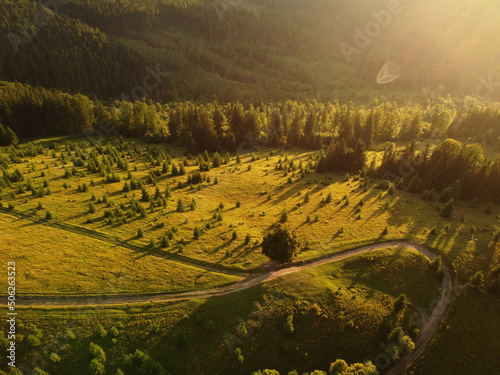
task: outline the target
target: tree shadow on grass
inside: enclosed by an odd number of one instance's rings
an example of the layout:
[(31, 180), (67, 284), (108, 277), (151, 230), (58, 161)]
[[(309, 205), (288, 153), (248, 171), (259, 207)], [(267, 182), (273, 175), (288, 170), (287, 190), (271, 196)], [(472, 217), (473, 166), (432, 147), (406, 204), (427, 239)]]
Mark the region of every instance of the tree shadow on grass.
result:
[(209, 251), (209, 254), (213, 255), (214, 254), (215, 254), (227, 247), (234, 241), (230, 239), (228, 240), (227, 240), (223, 243), (215, 248)]

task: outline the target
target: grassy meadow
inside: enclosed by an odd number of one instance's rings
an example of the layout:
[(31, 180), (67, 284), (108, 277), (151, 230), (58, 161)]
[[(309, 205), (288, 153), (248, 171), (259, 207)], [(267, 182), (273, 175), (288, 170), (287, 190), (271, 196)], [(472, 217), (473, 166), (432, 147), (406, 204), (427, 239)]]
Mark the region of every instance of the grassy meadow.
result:
[[(59, 335), (60, 347), (55, 349), (62, 360), (56, 363), (49, 361), (45, 371), (60, 374), (86, 374), (91, 357), (87, 350), (91, 341), (100, 345), (106, 353), (106, 373), (112, 373), (123, 366), (124, 357), (138, 349), (158, 360), (170, 374), (219, 373), (246, 374), (260, 368), (275, 368), (286, 373), (291, 370), (308, 371), (327, 368), (336, 358), (344, 358), (349, 361), (373, 360), (381, 351), (380, 346), (393, 326), (402, 325), (410, 332), (410, 315), (419, 308), (426, 308), (438, 294), (441, 279), (435, 275), (427, 259), (416, 252), (399, 249), (381, 250), (352, 258), (335, 264), (319, 266), (298, 274), (291, 274), (245, 291), (209, 299), (111, 307), (70, 309), (62, 308), (27, 308), (22, 310), (21, 325), (25, 325), (24, 331), (31, 332), (33, 323), (41, 333), (41, 345), (35, 348), (22, 344), (22, 360), (27, 363), (53, 340), (53, 335)], [(405, 293), (410, 302), (407, 308), (397, 312), (393, 306), (400, 293)], [(286, 333), (283, 327), (290, 313), (293, 317), (294, 334)], [(239, 347), (245, 359), (241, 363), (233, 352)], [(95, 329), (99, 323), (107, 333), (103, 336)], [(402, 278), (401, 274), (406, 275), (405, 282), (394, 283)], [(182, 346), (179, 341), (180, 334), (186, 339)]]
[[(71, 170), (73, 166), (66, 151), (50, 152), (35, 157), (25, 158), (22, 163), (11, 165), (11, 173), (17, 168), (38, 187), (46, 180), (53, 194), (38, 198), (29, 192), (19, 193), (14, 186), (4, 192), (3, 206), (13, 205), (16, 211), (44, 218), (47, 210), (51, 212), (55, 220), (108, 235), (113, 238), (138, 246), (149, 247), (152, 239), (157, 248), (165, 235), (169, 236), (168, 246), (162, 246), (161, 251), (174, 253), (202, 261), (232, 268), (253, 269), (266, 261), (257, 244), (272, 226), (282, 221), (285, 212), (287, 225), (296, 230), (304, 246), (298, 256), (298, 260), (310, 259), (361, 244), (387, 239), (404, 238), (417, 240), (437, 249), (458, 271), (468, 274), (478, 268), (487, 270), (495, 249), (490, 243), (490, 236), (498, 224), (499, 209), (495, 206), (489, 216), (483, 213), (484, 207), (471, 208), (469, 202), (458, 202), (452, 220), (444, 219), (439, 215), (440, 203), (422, 201), (419, 196), (398, 190), (394, 194), (375, 187), (379, 182), (354, 176), (308, 173), (301, 174), (299, 170), (314, 162), (317, 153), (306, 152), (299, 150), (265, 150), (242, 153), (237, 162), (235, 154), (231, 155), (229, 163), (202, 173), (210, 180), (197, 184), (187, 184), (187, 177), (198, 168), (195, 156), (184, 155), (181, 150), (163, 145), (146, 145), (131, 140), (120, 146), (129, 163), (130, 176), (134, 181), (147, 180), (151, 170), (159, 170), (161, 166), (152, 165), (147, 148), (171, 155), (171, 165), (185, 164), (186, 176), (172, 176), (170, 172), (157, 178), (156, 185), (144, 184), (149, 197), (154, 197), (156, 188), (162, 193), (168, 188), (172, 194), (164, 204), (153, 208), (143, 202), (146, 214), (129, 217), (125, 215), (132, 199), (141, 201), (141, 189), (123, 192), (124, 181), (129, 184), (128, 173), (117, 168), (111, 169), (122, 181), (106, 184), (106, 178), (96, 173), (89, 173), (85, 167), (76, 167), (75, 175), (64, 179), (65, 171)], [(104, 218), (105, 210), (122, 209), (122, 217)], [(470, 243), (471, 229), (477, 232), (478, 242)], [(127, 150), (140, 149), (140, 155), (126, 156)], [(185, 207), (183, 213), (176, 210), (180, 199)], [(198, 239), (192, 238), (196, 227), (201, 233)], [(78, 187), (85, 184), (87, 191), (79, 192)], [(84, 154), (92, 152), (89, 148), (82, 150)], [(289, 170), (276, 170), (279, 165)], [(143, 233), (143, 237), (136, 236), (140, 229)], [(92, 203), (94, 212), (88, 212)], [(189, 207), (194, 200), (195, 208)], [(383, 235), (385, 227), (388, 233)]]
[[(50, 295), (134, 294), (206, 289), (240, 281), (249, 274), (269, 271), (277, 267), (261, 254), (260, 240), (279, 222), (295, 230), (302, 244), (296, 261), (310, 260), (364, 244), (396, 239), (416, 240), (441, 255), (452, 272), (456, 287), (465, 285), (478, 270), (486, 272), (500, 259), (500, 246), (492, 241), (492, 234), (498, 229), (500, 209), (463, 201), (456, 203), (452, 219), (440, 217), (441, 202), (425, 200), (404, 190), (379, 188), (379, 181), (359, 176), (317, 173), (312, 170), (319, 153), (296, 149), (262, 149), (221, 156), (224, 162), (201, 173), (201, 182), (188, 183), (202, 166), (198, 155), (188, 155), (174, 145), (148, 144), (132, 139), (114, 139), (92, 147), (82, 139), (57, 138), (20, 145), (26, 155), (12, 157), (5, 148), (1, 155), (12, 160), (5, 173), (22, 175), (24, 179), (2, 189), (0, 220), (1, 262), (17, 261), (17, 294)], [(120, 367), (126, 375), (140, 370), (125, 369), (124, 358), (138, 349), (160, 363), (169, 374), (249, 374), (257, 369), (274, 368), (285, 374), (294, 369), (299, 371), (328, 370), (329, 364), (340, 357), (350, 363), (376, 359), (392, 328), (400, 327), (416, 337), (411, 317), (415, 311), (427, 311), (440, 292), (441, 278), (435, 275), (428, 260), (414, 251), (398, 249), (378, 251), (287, 275), (244, 291), (208, 299), (93, 308), (21, 308), (19, 359), (28, 364), (40, 354), (48, 360), (44, 369), (50, 374), (87, 374), (92, 357), (88, 347), (93, 341), (106, 352), (105, 374), (115, 374)], [(475, 355), (485, 361), (485, 370), (497, 366), (471, 341), (476, 335), (498, 352), (498, 342), (488, 328), (498, 312), (497, 303), (467, 286), (448, 314), (431, 345), (410, 370), (427, 375), (441, 358), (432, 348), (448, 344), (455, 349), (444, 361), (452, 368), (471, 364)], [(478, 328), (462, 345), (451, 344), (463, 325)], [(93, 154), (103, 164), (103, 172), (89, 171), (79, 160), (89, 163)], [(395, 310), (395, 300), (403, 293), (410, 303), (402, 310)], [(289, 316), (293, 316), (293, 333), (283, 330)], [(485, 301), (485, 310), (470, 305), (477, 300)], [(40, 143), (44, 149), (30, 156), (28, 152)], [(184, 175), (173, 175), (173, 169), (184, 167)], [(60, 359), (49, 359), (53, 351)]]
[(238, 281), (237, 277), (213, 273), (150, 255), (133, 252), (116, 245), (112, 246), (97, 240), (11, 217), (3, 214), (0, 217), (0, 241), (4, 250), (0, 255), (0, 259), (3, 264), (14, 260), (18, 269), (16, 280), (20, 294), (37, 295), (122, 294), (191, 290), (210, 287)]

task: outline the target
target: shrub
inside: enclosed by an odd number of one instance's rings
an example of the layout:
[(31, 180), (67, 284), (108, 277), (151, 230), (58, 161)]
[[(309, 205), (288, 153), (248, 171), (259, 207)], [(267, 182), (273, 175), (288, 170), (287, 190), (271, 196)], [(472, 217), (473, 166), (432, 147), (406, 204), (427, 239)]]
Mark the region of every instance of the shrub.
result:
[(484, 286), (485, 280), (485, 276), (483, 272), (482, 271), (478, 271), (471, 277), (470, 282), (472, 286), (479, 289), (480, 288)]
[(437, 255), (431, 262), (431, 266), (436, 273), (436, 274), (441, 275), (443, 272), (442, 258), (441, 255)]
[(378, 182), (377, 188), (384, 190), (388, 190), (390, 189), (392, 185), (390, 181), (386, 180), (385, 180)]
[(238, 234), (236, 230), (233, 230), (232, 235), (232, 240), (236, 240), (238, 236)]
[(107, 336), (107, 332), (101, 324), (97, 324), (95, 332), (98, 336), (102, 337), (106, 337)]
[(199, 228), (197, 227), (195, 227), (193, 231), (193, 238), (196, 240), (198, 240), (201, 234), (201, 232)]
[(444, 206), (441, 211), (440, 214), (443, 218), (449, 218), (452, 216), (454, 207), (454, 200), (452, 197)]
[(408, 302), (407, 298), (405, 294), (401, 294), (397, 299), (394, 304), (394, 307), (396, 311), (400, 311), (407, 307), (408, 303)]
[(331, 203), (333, 198), (332, 199), (332, 195), (331, 192), (329, 192), (325, 200), (326, 203)]
[(138, 238), (142, 238), (144, 235), (143, 229), (141, 228), (139, 228), (137, 232), (137, 236)]
[(52, 220), (54, 217), (52, 213), (48, 210), (46, 210), (45, 214), (45, 218), (48, 220)]
[(251, 239), (251, 236), (248, 232), (245, 237), (245, 242), (244, 240), (245, 245), (248, 245), (250, 243)]
[(288, 213), (286, 209), (287, 208), (284, 208), (281, 213), (280, 220), (283, 224), (284, 223), (288, 221)]
[(289, 315), (287, 318), (286, 322), (283, 327), (285, 332), (288, 334), (293, 334), (294, 330), (295, 330), (293, 324), (293, 315)]
[(241, 202), (238, 200), (236, 203), (236, 207), (239, 208), (241, 207)]
[(382, 233), (382, 236), (384, 236), (388, 235), (388, 227), (385, 227)]

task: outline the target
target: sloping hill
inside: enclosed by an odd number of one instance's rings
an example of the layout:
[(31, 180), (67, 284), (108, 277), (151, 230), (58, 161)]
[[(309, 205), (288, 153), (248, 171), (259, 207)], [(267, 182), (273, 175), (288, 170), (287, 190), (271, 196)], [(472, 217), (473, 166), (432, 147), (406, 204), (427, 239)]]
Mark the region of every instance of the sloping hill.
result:
[[(169, 73), (169, 79), (156, 90), (146, 94), (153, 99), (168, 101), (173, 99), (228, 100), (238, 99), (257, 102), (261, 100), (315, 97), (322, 99), (363, 99), (370, 90), (381, 90), (385, 93), (416, 90), (442, 85), (446, 88), (499, 99), (500, 68), (497, 63), (500, 54), (496, 37), (500, 31), (500, 26), (493, 21), (500, 15), (500, 5), (492, 0), (467, 0), (451, 4), (447, 0), (411, 2), (407, 1), (390, 2), (379, 0), (356, 2), (336, 2), (321, 0), (280, 0), (276, 1), (222, 0), (203, 1), (193, 0), (108, 0), (97, 3), (89, 0), (71, 0), (57, 7), (57, 14), (26, 43), (19, 43), (20, 54), (11, 54), (12, 39), (4, 38), (1, 59), (0, 79), (19, 81), (92, 94), (105, 98), (114, 97), (141, 84), (147, 65), (158, 64)], [(31, 28), (36, 23), (34, 15), (41, 12), (32, 0), (13, 3), (2, 0), (1, 36), (15, 34), (24, 38), (28, 33), (22, 19), (26, 17)], [(385, 63), (390, 63), (390, 73), (400, 78), (386, 85), (378, 85), (376, 78)]]

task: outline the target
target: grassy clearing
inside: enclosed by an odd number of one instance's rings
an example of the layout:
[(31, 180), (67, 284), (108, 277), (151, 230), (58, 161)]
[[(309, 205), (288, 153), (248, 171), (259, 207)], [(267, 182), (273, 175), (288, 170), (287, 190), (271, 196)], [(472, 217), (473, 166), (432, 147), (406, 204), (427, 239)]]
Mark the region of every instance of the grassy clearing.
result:
[[(386, 336), (392, 325), (401, 324), (407, 328), (409, 315), (415, 308), (425, 306), (436, 295), (441, 282), (431, 273), (428, 261), (416, 253), (398, 249), (376, 252), (346, 260), (337, 264), (319, 266), (301, 273), (289, 275), (246, 291), (212, 299), (134, 306), (76, 310), (66, 309), (23, 309), (20, 319), (27, 325), (20, 331), (29, 332), (28, 321), (43, 331), (42, 345), (36, 350), (28, 349), (25, 343), (21, 344), (20, 359), (27, 364), (35, 353), (51, 343), (50, 334), (61, 333), (65, 335), (69, 329), (76, 335), (75, 339), (61, 340), (63, 347), (58, 353), (62, 359), (60, 363), (49, 363), (47, 371), (52, 374), (86, 374), (89, 362), (88, 347), (91, 341), (101, 345), (107, 354), (106, 373), (114, 373), (122, 364), (125, 355), (139, 348), (161, 362), (170, 374), (247, 374), (258, 368), (276, 368), (285, 373), (295, 368), (300, 371), (324, 369), (337, 358), (344, 358), (349, 361), (360, 361), (373, 358), (380, 353), (380, 343), (386, 342)], [(405, 293), (412, 303), (405, 311), (395, 313), (393, 305), (398, 293)], [(293, 314), (294, 334), (288, 334), (282, 329), (289, 314)], [(102, 337), (94, 333), (98, 322), (106, 329), (107, 335)], [(241, 349), (245, 361), (240, 363), (234, 353), (237, 346)], [(116, 327), (120, 333), (113, 344), (112, 327)], [(186, 346), (178, 345), (180, 333), (186, 338)], [(402, 274), (406, 277), (407, 283), (397, 283)], [(254, 324), (260, 320), (260, 329)]]
[[(387, 239), (402, 238), (414, 239), (436, 248), (455, 269), (467, 277), (478, 269), (487, 270), (494, 250), (490, 243), (491, 233), (498, 224), (498, 208), (494, 206), (492, 214), (486, 216), (483, 205), (473, 209), (468, 202), (459, 202), (451, 220), (440, 218), (439, 213), (440, 203), (422, 201), (419, 196), (402, 191), (391, 194), (375, 188), (376, 183), (353, 177), (313, 173), (300, 176), (299, 165), (305, 166), (314, 159), (315, 153), (292, 150), (283, 151), (267, 149), (260, 152), (240, 154), (241, 165), (232, 154), (230, 163), (205, 172), (210, 181), (190, 186), (185, 184), (188, 176), (163, 175), (157, 178), (157, 187), (162, 193), (168, 186), (172, 192), (165, 209), (160, 206), (151, 210), (148, 203), (143, 203), (146, 210), (146, 217), (114, 218), (111, 223), (103, 217), (105, 210), (114, 210), (122, 205), (126, 212), (132, 198), (141, 201), (141, 190), (121, 192), (128, 173), (113, 166), (113, 170), (123, 181), (115, 183), (106, 183), (101, 175), (89, 173), (84, 167), (77, 167), (77, 176), (63, 179), (65, 169), (72, 169), (71, 161), (64, 162), (65, 151), (37, 156), (15, 165), (10, 169), (18, 168), (38, 186), (48, 179), (53, 194), (38, 199), (29, 193), (17, 194), (15, 186), (4, 191), (4, 206), (11, 202), (17, 210), (42, 216), (47, 209), (60, 221), (102, 232), (139, 246), (148, 246), (152, 237), (157, 244), (174, 227), (177, 231), (163, 250), (212, 263), (246, 269), (251, 269), (267, 261), (256, 244), (271, 227), (280, 221), (283, 211), (287, 211), (287, 225), (295, 229), (305, 245), (298, 257), (299, 261), (309, 259), (361, 244)], [(150, 171), (161, 167), (151, 165), (146, 147), (154, 147), (172, 156), (172, 163), (177, 165), (185, 160), (187, 174), (197, 170), (196, 158), (185, 158), (181, 150), (163, 145), (145, 145), (138, 142), (128, 142), (123, 146), (133, 180), (146, 180)], [(293, 162), (296, 169), (287, 171), (274, 169), (280, 162), (285, 167)], [(145, 188), (150, 196), (155, 196), (155, 187), (148, 183)], [(180, 199), (186, 207), (186, 212), (177, 212), (177, 204)], [(135, 148), (140, 149), (141, 155), (127, 156), (127, 152)], [(472, 228), (476, 231), (477, 242), (469, 244)], [(196, 227), (203, 231), (198, 240), (192, 237)], [(78, 185), (88, 187), (87, 192), (78, 192)], [(243, 243), (247, 233), (252, 237), (249, 244)], [(136, 236), (140, 228), (144, 234), (141, 239)], [(189, 207), (194, 198), (196, 205), (193, 211)], [(324, 203), (330, 194), (332, 203)], [(92, 202), (95, 212), (88, 212)], [(231, 238), (235, 230), (238, 235), (236, 239)], [(105, 195), (108, 202), (99, 202)], [(221, 204), (220, 215), (216, 211)], [(44, 209), (37, 210), (39, 203)], [(92, 194), (97, 199), (91, 202)], [(435, 228), (436, 234), (430, 232)]]
[[(140, 202), (146, 208), (143, 216), (104, 218), (106, 210), (127, 212), (132, 198), (141, 201), (141, 190), (121, 191), (129, 173), (113, 165), (111, 171), (122, 178), (120, 182), (106, 183), (106, 177), (77, 166), (75, 176), (64, 177), (65, 171), (74, 168), (68, 153), (62, 145), (60, 151), (23, 159), (8, 170), (11, 174), (17, 167), (38, 189), (47, 179), (52, 194), (39, 197), (19, 190), (19, 182), (1, 192), (3, 208), (13, 204), (15, 212), (29, 213), (44, 220), (47, 209), (54, 217), (53, 221), (97, 232), (116, 242), (122, 241), (144, 251), (132, 251), (89, 237), (0, 214), (1, 239), (6, 251), (0, 254), (0, 261), (16, 260), (19, 268), (18, 285), (25, 293), (100, 293), (111, 285), (124, 293), (153, 292), (201, 288), (232, 282), (235, 278), (203, 271), (151, 256), (152, 251), (181, 256), (218, 266), (250, 269), (267, 264), (258, 244), (266, 232), (286, 216), (286, 224), (296, 231), (304, 243), (297, 260), (307, 260), (363, 244), (392, 239), (412, 239), (423, 243), (442, 255), (462, 285), (478, 270), (487, 271), (499, 261), (500, 244), (492, 244), (491, 235), (499, 226), (499, 208), (494, 206), (489, 214), (483, 205), (472, 207), (471, 202), (457, 202), (452, 219), (443, 219), (439, 214), (442, 203), (423, 201), (418, 195), (399, 190), (392, 193), (376, 188), (377, 182), (354, 176), (308, 173), (301, 174), (299, 165), (314, 162), (316, 154), (299, 150), (263, 150), (231, 156), (230, 163), (204, 172), (210, 180), (191, 186), (186, 183), (188, 177), (165, 174), (156, 178), (156, 186), (163, 193), (168, 185), (172, 193), (165, 208), (160, 205), (151, 209), (148, 202)], [(65, 332), (69, 321), (78, 321), (82, 332), (59, 353), (63, 360), (46, 368), (53, 374), (85, 374), (89, 363), (88, 346), (90, 341), (98, 342), (105, 350), (108, 358), (106, 373), (114, 373), (126, 354), (140, 348), (163, 364), (170, 374), (212, 373), (227, 374), (247, 374), (258, 368), (276, 368), (285, 373), (294, 368), (300, 371), (326, 369), (331, 361), (341, 357), (351, 362), (375, 358), (387, 335), (388, 327), (396, 323), (407, 324), (408, 314), (416, 306), (426, 308), (437, 295), (438, 281), (429, 270), (428, 262), (417, 254), (392, 251), (389, 257), (377, 252), (337, 264), (318, 267), (234, 295), (206, 300), (91, 310), (23, 310), (23, 321), (40, 325), (46, 333), (44, 343), (50, 343), (49, 334)], [(470, 373), (486, 373), (497, 365), (477, 348), (497, 345), (495, 331), (485, 327), (497, 318), (494, 307), (481, 300), (487, 307), (470, 311), (461, 295), (448, 318), (450, 329), (439, 333), (432, 347), (451, 342), (462, 326), (479, 327), (481, 346), (465, 340), (456, 353), (462, 353)], [(196, 159), (171, 145), (149, 145), (127, 139), (122, 151), (134, 181), (144, 180), (149, 197), (155, 196), (155, 185), (146, 182), (151, 170), (162, 169), (149, 156), (148, 148), (154, 147), (170, 155), (175, 166), (185, 162), (187, 175), (197, 170)], [(261, 328), (239, 342), (244, 358), (243, 365), (228, 349), (225, 339), (241, 332), (241, 324), (277, 296), (285, 300), (266, 315)], [(111, 336), (97, 337), (92, 333), (98, 320), (108, 331), (119, 324), (122, 334), (114, 345)], [(426, 354), (414, 370), (429, 374), (440, 360), (436, 354)], [(395, 314), (391, 307), (400, 293), (406, 294), (412, 305), (405, 314)], [(295, 333), (291, 336), (284, 333), (283, 326), (290, 312), (294, 314)], [(22, 345), (20, 359), (30, 358), (32, 350)], [(472, 371), (476, 357), (485, 364), (479, 372)], [(179, 199), (187, 206), (185, 212), (176, 212)], [(188, 343), (183, 348), (177, 344), (181, 332)], [(293, 162), (296, 170), (275, 169), (280, 163), (285, 168)], [(160, 246), (162, 238), (171, 235), (168, 245)], [(64, 144), (68, 139), (39, 141)], [(453, 353), (442, 362), (452, 364)], [(77, 189), (84, 184), (88, 188), (83, 193)], [(199, 229), (199, 239), (194, 238), (195, 227)], [(93, 149), (81, 148), (87, 156)], [(248, 233), (252, 241), (244, 243)], [(95, 211), (89, 212), (91, 202)], [(195, 207), (189, 207), (194, 198)]]
[(213, 273), (145, 254), (139, 254), (135, 252), (85, 237), (0, 214), (0, 240), (3, 250), (0, 254), (0, 260), (4, 265), (9, 261), (15, 261), (17, 268), (16, 280), (19, 294), (104, 294), (145, 293), (180, 290), (189, 290), (214, 286), (237, 281), (237, 277)]

